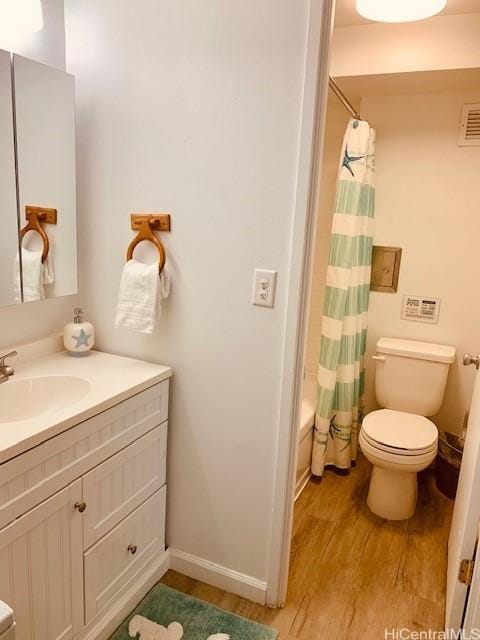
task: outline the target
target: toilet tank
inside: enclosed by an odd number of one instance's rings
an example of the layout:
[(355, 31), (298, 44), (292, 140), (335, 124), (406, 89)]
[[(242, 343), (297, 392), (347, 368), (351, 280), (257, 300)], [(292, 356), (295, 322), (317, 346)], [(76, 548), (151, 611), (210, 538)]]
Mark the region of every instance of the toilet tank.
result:
[(377, 400), (381, 407), (426, 416), (434, 416), (439, 410), (443, 400), (449, 368), (455, 357), (455, 348), (451, 346), (434, 344), (409, 340), (390, 338), (382, 338), (377, 341), (376, 350), (375, 393)]

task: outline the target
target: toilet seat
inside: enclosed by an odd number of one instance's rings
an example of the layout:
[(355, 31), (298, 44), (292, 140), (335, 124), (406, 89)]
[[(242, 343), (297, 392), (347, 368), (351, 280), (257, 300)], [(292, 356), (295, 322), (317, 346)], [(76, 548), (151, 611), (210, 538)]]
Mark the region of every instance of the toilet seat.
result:
[(382, 409), (368, 414), (364, 419), (362, 425), (362, 435), (364, 440), (375, 449), (400, 456), (420, 456), (437, 451), (438, 431), (434, 423), (422, 416), (386, 409)]

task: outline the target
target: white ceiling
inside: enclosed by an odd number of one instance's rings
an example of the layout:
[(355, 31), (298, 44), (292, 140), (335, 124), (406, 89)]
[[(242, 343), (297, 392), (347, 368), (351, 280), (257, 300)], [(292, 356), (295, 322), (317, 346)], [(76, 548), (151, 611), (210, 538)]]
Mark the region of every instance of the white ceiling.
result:
[[(355, 10), (355, 0), (336, 0), (335, 22), (335, 26), (338, 27), (367, 24), (371, 22), (361, 17)], [(444, 11), (439, 15), (446, 14), (459, 14), (480, 12), (480, 0), (448, 0), (447, 6)]]

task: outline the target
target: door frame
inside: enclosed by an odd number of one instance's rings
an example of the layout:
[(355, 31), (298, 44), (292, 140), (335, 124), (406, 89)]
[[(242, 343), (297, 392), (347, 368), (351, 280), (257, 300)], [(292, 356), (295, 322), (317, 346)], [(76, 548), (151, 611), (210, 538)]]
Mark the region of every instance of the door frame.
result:
[[(456, 631), (463, 627), (466, 632), (478, 621), (480, 608), (475, 600), (480, 593), (480, 577), (477, 572), (480, 565), (480, 557), (477, 544), (479, 528), (480, 508), (479, 502), (480, 458), (480, 372), (476, 372), (471, 403), (464, 450), (451, 524), (448, 545), (448, 558), (445, 613), (445, 627)], [(458, 580), (458, 573), (462, 559), (475, 560), (474, 579), (470, 587)]]
[(300, 414), (304, 361), (304, 353), (308, 316), (308, 304), (316, 224), (316, 217), (319, 189), (319, 176), (323, 153), (325, 121), (327, 106), (330, 57), (330, 45), (332, 36), (335, 0), (310, 0), (307, 41), (295, 204), (290, 261), (289, 285), (284, 336), (281, 395), (273, 502), (273, 508), (267, 583), (266, 604), (271, 607), (280, 607), (284, 605), (287, 591), (294, 504), (298, 450), (298, 426)]

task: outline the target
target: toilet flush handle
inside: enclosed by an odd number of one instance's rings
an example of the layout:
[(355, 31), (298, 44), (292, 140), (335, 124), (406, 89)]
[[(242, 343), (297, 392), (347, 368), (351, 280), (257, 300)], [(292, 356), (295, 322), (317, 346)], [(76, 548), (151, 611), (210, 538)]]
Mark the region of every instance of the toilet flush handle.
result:
[(372, 359), (380, 361), (385, 361), (386, 359), (386, 357), (382, 355), (372, 355)]
[(469, 354), (464, 354), (463, 359), (463, 364), (464, 366), (475, 365), (476, 369), (478, 370), (480, 366), (480, 354), (476, 355), (478, 356), (473, 356)]

